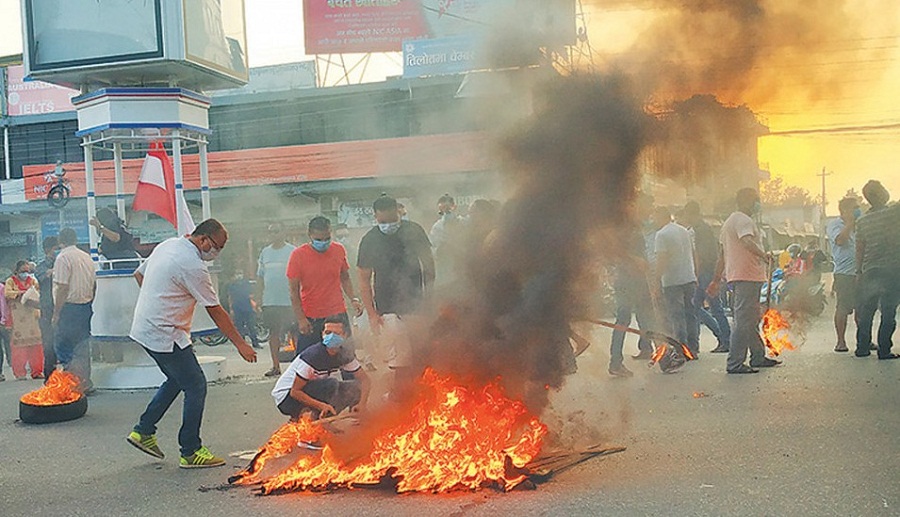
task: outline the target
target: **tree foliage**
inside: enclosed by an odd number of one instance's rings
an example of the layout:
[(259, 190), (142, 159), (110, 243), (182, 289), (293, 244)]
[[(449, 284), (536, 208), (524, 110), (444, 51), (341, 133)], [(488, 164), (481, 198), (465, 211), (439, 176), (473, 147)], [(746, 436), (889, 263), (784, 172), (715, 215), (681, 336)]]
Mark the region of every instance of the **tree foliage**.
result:
[(808, 190), (794, 185), (787, 185), (782, 177), (777, 176), (761, 184), (760, 193), (761, 202), (768, 205), (775, 206), (808, 206), (816, 204), (816, 200), (812, 196)]

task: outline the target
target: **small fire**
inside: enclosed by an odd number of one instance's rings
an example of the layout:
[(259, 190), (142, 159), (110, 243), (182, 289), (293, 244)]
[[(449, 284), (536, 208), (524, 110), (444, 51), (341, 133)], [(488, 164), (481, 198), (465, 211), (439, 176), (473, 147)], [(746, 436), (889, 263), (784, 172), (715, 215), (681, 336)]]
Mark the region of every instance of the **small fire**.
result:
[(287, 352), (292, 352), (296, 350), (296, 345), (293, 334), (291, 333), (288, 338), (287, 342), (283, 345), (282, 344), (281, 350)]
[[(548, 428), (520, 402), (507, 398), (497, 383), (491, 383), (480, 389), (468, 389), (428, 368), (420, 381), (421, 387), (420, 398), (404, 421), (381, 433), (373, 440), (371, 452), (362, 457), (345, 462), (340, 459), (328, 443), (329, 432), (305, 417), (298, 422), (285, 424), (272, 436), (252, 464), (233, 481), (241, 484), (262, 483), (262, 493), (298, 490), (316, 490), (377, 484), (392, 477), (399, 493), (415, 491), (437, 493), (494, 486), (509, 491), (527, 478), (524, 467), (538, 455)], [(290, 467), (266, 479), (260, 479), (260, 473), (267, 460), (288, 454), (300, 442), (319, 442), (325, 444), (320, 454), (304, 454)]]
[(687, 359), (688, 360), (693, 360), (697, 358), (694, 355), (686, 345), (682, 344), (681, 343), (681, 347), (684, 355)]
[(796, 350), (790, 339), (790, 334), (791, 324), (781, 313), (774, 309), (769, 308), (765, 313), (763, 317), (762, 326), (764, 341), (766, 347), (773, 356), (778, 356), (785, 350)]
[(660, 344), (656, 346), (656, 347), (651, 357), (649, 366), (653, 366), (659, 362), (667, 352), (669, 350), (668, 345), (664, 344)]
[(77, 401), (83, 396), (77, 389), (80, 383), (79, 378), (72, 373), (60, 370), (55, 370), (51, 374), (45, 385), (38, 389), (23, 395), (20, 400), (24, 403), (32, 405), (45, 406), (66, 404)]

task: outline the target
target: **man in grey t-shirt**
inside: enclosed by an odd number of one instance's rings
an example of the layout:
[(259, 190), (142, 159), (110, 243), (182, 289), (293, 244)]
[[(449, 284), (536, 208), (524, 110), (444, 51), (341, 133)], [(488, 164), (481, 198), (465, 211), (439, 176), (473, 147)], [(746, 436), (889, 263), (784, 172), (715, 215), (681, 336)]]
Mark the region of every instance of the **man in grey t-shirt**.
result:
[(286, 273), (288, 263), (295, 246), (286, 242), (286, 233), (282, 224), (275, 222), (268, 227), (268, 232), (271, 239), (271, 244), (262, 249), (259, 257), (257, 277), (262, 289), (262, 312), (263, 320), (269, 331), (269, 344), (273, 367), (265, 373), (266, 378), (281, 375), (279, 356), (279, 351), (282, 344), (282, 337), (294, 320), (291, 304), (289, 285)]
[(698, 328), (696, 321), (696, 312), (693, 305), (693, 297), (697, 287), (692, 239), (688, 230), (672, 221), (671, 213), (667, 207), (657, 207), (653, 215), (653, 221), (657, 231), (654, 239), (656, 255), (656, 272), (662, 289), (669, 329), (679, 341), (687, 346), (695, 358), (699, 350)]

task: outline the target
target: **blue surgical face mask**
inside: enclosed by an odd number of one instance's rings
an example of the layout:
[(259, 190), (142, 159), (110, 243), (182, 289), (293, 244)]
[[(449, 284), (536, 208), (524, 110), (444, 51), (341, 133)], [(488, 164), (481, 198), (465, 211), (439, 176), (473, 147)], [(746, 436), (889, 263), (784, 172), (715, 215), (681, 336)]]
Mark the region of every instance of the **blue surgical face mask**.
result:
[(401, 225), (401, 221), (395, 221), (397, 222), (385, 223), (378, 223), (378, 227), (381, 232), (386, 235), (390, 235), (394, 234), (399, 230)]
[(862, 209), (858, 207), (854, 209), (853, 213), (854, 219), (858, 219), (863, 215), (862, 210)]
[(328, 250), (331, 244), (331, 239), (327, 239), (323, 240), (312, 239), (311, 245), (317, 252), (322, 253)]
[(440, 215), (444, 221), (449, 221), (455, 218), (453, 213), (448, 211)]
[(332, 332), (324, 335), (322, 341), (323, 345), (327, 348), (336, 348), (341, 346), (344, 342), (344, 338), (338, 334)]
[(29, 275), (29, 273), (27, 272), (21, 272), (17, 273), (17, 278), (18, 276), (19, 280), (24, 281), (28, 279)]

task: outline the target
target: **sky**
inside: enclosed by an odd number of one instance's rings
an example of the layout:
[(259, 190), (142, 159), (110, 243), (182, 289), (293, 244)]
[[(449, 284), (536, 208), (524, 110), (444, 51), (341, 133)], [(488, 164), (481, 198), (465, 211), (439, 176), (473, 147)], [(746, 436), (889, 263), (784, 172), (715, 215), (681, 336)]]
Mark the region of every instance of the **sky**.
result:
[[(675, 98), (697, 93), (714, 93), (726, 104), (749, 106), (774, 134), (759, 139), (759, 159), (761, 166), (790, 184), (807, 188), (815, 197), (822, 191), (820, 173), (825, 169), (829, 213), (835, 213), (837, 200), (851, 187), (858, 192), (869, 178), (880, 179), (900, 199), (900, 105), (895, 101), (900, 81), (900, 2), (889, 0), (736, 0), (732, 3), (764, 5), (767, 17), (756, 25), (744, 21), (732, 28), (720, 28), (726, 23), (719, 12), (685, 19), (683, 8), (695, 0), (584, 0), (584, 18), (592, 48), (599, 61), (647, 45), (665, 48), (668, 57), (694, 64), (708, 59), (717, 63), (741, 61), (712, 55), (719, 50), (742, 53), (751, 49), (756, 53), (736, 75), (709, 83), (665, 85), (660, 89)], [(302, 0), (260, 0), (246, 3), (249, 65), (258, 66), (314, 59), (304, 54)], [(0, 0), (0, 56), (21, 52), (19, 0)], [(368, 68), (368, 81), (402, 73), (397, 55), (377, 55)], [(852, 126), (856, 131), (781, 135), (777, 133), (801, 129), (825, 129)], [(689, 34), (685, 42), (669, 43), (667, 30)], [(338, 78), (332, 69), (327, 83), (333, 84)]]

